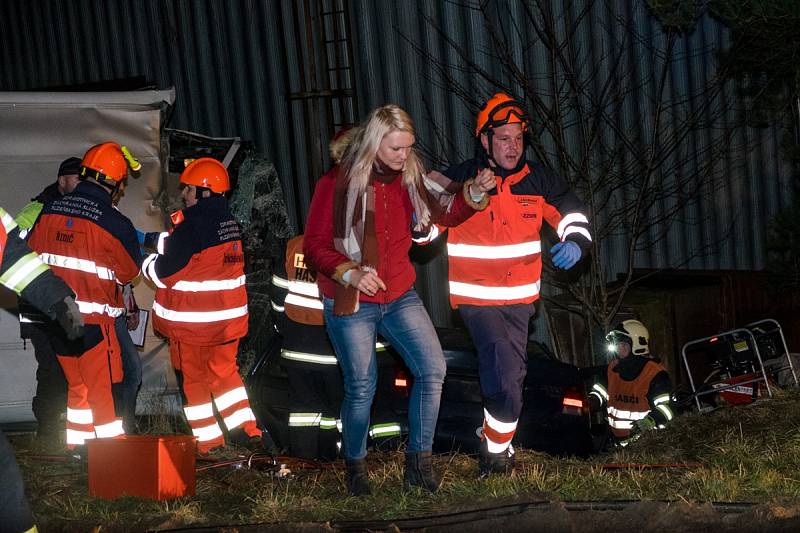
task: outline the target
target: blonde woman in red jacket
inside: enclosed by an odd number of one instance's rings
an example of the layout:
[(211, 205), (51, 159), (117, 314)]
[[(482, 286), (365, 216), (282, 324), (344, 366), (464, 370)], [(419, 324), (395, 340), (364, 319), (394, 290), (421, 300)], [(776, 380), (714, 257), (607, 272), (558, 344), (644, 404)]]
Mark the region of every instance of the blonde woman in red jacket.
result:
[(422, 165), (414, 149), (415, 137), (413, 122), (407, 113), (397, 105), (387, 105), (373, 110), (366, 122), (342, 138), (346, 144), (341, 162), (319, 180), (313, 197), (306, 226), (304, 249), (305, 259), (318, 273), (318, 284), (323, 295), (326, 326), (343, 373), (345, 391), (341, 414), (343, 429), (343, 452), (346, 461), (348, 491), (354, 495), (370, 494), (365, 461), (370, 409), (377, 382), (375, 344), (377, 333), (388, 340), (403, 357), (415, 379), (409, 402), (409, 439), (406, 454), (405, 487), (419, 486), (431, 491), (438, 490), (440, 479), (431, 465), (431, 451), (446, 365), (433, 325), (414, 288), (415, 272), (408, 256), (413, 234), (427, 235), (435, 223), (447, 226), (457, 225), (488, 204), (484, 193), (493, 183), (469, 181), (459, 185), (437, 173), (424, 175)]

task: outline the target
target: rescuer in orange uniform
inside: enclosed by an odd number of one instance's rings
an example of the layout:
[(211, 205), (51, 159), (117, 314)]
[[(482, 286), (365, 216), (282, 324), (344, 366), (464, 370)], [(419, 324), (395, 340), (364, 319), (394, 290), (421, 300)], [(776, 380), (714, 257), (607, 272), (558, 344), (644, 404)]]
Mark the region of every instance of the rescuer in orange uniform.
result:
[(115, 413), (111, 385), (122, 380), (122, 368), (119, 345), (114, 326), (115, 318), (125, 312), (118, 297), (121, 286), (138, 276), (142, 260), (136, 232), (130, 220), (113, 207), (111, 200), (127, 176), (128, 164), (135, 162), (126, 149), (113, 142), (107, 142), (91, 147), (82, 158), (79, 176), (80, 181), (72, 192), (44, 206), (40, 217), (30, 233), (29, 244), (53, 270), (76, 294), (76, 301), (86, 324), (86, 334), (77, 343), (54, 337), (53, 345), (68, 382), (66, 443), (69, 448), (85, 444), (86, 439), (118, 436), (124, 433), (122, 421)]
[(479, 181), (488, 175), (496, 184), (489, 192), (489, 207), (475, 214), (461, 225), (448, 230), (449, 293), (451, 305), (458, 309), (478, 352), (480, 383), (484, 406), (483, 436), (478, 473), (506, 472), (512, 466), (513, 450), (510, 446), (522, 407), (522, 391), (527, 369), (528, 324), (535, 312), (534, 301), (539, 298), (542, 251), (541, 229), (544, 221), (556, 231), (559, 241), (551, 250), (553, 265), (560, 269), (571, 269), (590, 247), (591, 238), (583, 205), (569, 189), (563, 179), (542, 165), (525, 159), (525, 134), (529, 121), (520, 103), (506, 94), (498, 93), (489, 99), (478, 114), (476, 128), (476, 157), (447, 169), (443, 174), (458, 183), (474, 178)]
[(650, 355), (649, 342), (649, 331), (639, 320), (625, 320), (615, 326), (613, 330), (606, 336), (609, 352), (615, 356), (609, 365), (605, 379), (600, 379), (595, 382), (589, 395), (590, 408), (595, 411), (605, 406), (609, 427), (616, 441), (624, 444), (630, 437), (657, 428), (662, 428), (675, 417), (671, 401), (671, 380), (665, 367), (657, 360)]
[(213, 158), (201, 158), (189, 163), (180, 177), (186, 209), (173, 215), (174, 228), (171, 234), (161, 234), (158, 245), (158, 253), (146, 257), (142, 273), (156, 285), (153, 325), (155, 329), (169, 338), (172, 363), (183, 375), (183, 391), (186, 398), (185, 415), (198, 441), (198, 452), (204, 454), (225, 444), (223, 431), (214, 415), (215, 406), (232, 443), (250, 446), (260, 445), (262, 431), (257, 426), (245, 388), (238, 372), (236, 357), (240, 338), (248, 333), (248, 308), (240, 227), (230, 212), (224, 195), (230, 188), (229, 176), (224, 166)]

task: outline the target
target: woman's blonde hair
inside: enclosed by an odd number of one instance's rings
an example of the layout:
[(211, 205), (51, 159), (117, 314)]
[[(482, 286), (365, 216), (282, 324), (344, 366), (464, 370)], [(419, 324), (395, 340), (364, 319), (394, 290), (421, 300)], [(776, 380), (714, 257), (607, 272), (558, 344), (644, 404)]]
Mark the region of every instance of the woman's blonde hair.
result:
[[(407, 132), (415, 136), (415, 131), (413, 121), (406, 111), (394, 104), (390, 104), (374, 109), (368, 119), (354, 130), (349, 144), (342, 157), (342, 166), (348, 183), (352, 183), (358, 187), (359, 192), (364, 192), (368, 183), (370, 174), (376, 162), (377, 151), (381, 142), (387, 134), (397, 131)], [(403, 176), (402, 181), (404, 187), (409, 188), (422, 182), (424, 169), (415, 149), (411, 147), (402, 172)]]

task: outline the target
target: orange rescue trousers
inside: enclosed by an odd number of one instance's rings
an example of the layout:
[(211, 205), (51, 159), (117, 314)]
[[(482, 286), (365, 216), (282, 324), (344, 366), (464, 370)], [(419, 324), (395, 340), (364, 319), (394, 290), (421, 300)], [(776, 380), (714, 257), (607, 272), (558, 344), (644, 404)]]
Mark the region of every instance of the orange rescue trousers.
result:
[(224, 344), (211, 346), (198, 346), (170, 339), (170, 350), (172, 362), (175, 369), (183, 372), (183, 389), (186, 399), (184, 411), (194, 434), (198, 440), (198, 452), (205, 453), (224, 444), (223, 432), (214, 415), (214, 406), (227, 431), (231, 431), (239, 427), (250, 437), (261, 437), (261, 430), (257, 427), (255, 417), (250, 407), (246, 391), (238, 371), (236, 357), (239, 343), (238, 339)]
[(79, 356), (57, 356), (68, 383), (66, 441), (67, 447), (71, 449), (85, 443), (86, 439), (113, 437), (124, 434), (121, 417), (116, 417), (111, 385), (122, 380), (122, 367), (119, 343), (112, 323), (99, 325), (102, 338), (97, 344)]

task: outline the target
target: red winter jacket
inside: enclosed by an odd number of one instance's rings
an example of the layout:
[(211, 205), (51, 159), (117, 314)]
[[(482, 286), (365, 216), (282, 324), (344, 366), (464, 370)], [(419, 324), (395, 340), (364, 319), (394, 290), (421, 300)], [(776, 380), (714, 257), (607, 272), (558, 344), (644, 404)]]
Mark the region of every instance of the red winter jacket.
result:
[[(378, 275), (387, 287), (387, 291), (380, 291), (373, 297), (359, 293), (359, 301), (370, 303), (390, 303), (410, 289), (415, 281), (415, 272), (408, 255), (412, 243), (411, 232), (413, 207), (407, 191), (402, 185), (400, 176), (388, 184), (375, 182), (375, 230), (377, 238), (379, 259), (377, 269)], [(347, 257), (335, 249), (333, 241), (333, 206), (337, 167), (334, 167), (318, 181), (311, 203), (305, 230), (304, 253), (306, 262), (318, 272), (317, 282), (324, 297), (333, 298), (337, 282), (333, 279), (338, 267), (350, 262)], [(451, 208), (437, 223), (446, 226), (455, 226), (470, 217), (476, 210), (466, 202), (463, 194), (457, 194)]]

